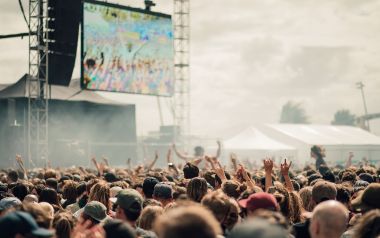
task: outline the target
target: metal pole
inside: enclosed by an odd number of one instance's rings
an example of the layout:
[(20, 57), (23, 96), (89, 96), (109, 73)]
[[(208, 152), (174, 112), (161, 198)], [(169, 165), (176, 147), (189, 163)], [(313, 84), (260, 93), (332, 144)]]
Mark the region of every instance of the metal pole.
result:
[(367, 124), (367, 128), (369, 132), (370, 130), (370, 126), (369, 121), (367, 117), (368, 117), (368, 114), (366, 102), (364, 93), (364, 89), (363, 89), (365, 85), (361, 82), (358, 82), (357, 84), (356, 82), (357, 88), (361, 90), (361, 93), (364, 107), (365, 115)]

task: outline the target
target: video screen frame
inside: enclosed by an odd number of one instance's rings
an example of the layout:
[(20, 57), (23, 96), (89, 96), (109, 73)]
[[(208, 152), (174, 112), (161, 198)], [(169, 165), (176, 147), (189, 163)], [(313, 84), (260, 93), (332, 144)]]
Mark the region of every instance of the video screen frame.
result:
[(145, 93), (133, 92), (121, 91), (113, 90), (115, 91), (98, 89), (93, 89), (86, 87), (84, 80), (84, 61), (85, 57), (84, 52), (84, 11), (85, 13), (84, 7), (84, 3), (88, 3), (101, 6), (114, 8), (134, 12), (156, 16), (169, 19), (172, 21), (172, 16), (168, 14), (157, 12), (149, 11), (144, 9), (138, 8), (112, 3), (93, 0), (82, 0), (82, 9), (81, 20), (80, 51), (80, 81), (81, 89), (84, 90), (92, 91), (109, 92), (113, 92), (125, 94), (144, 95), (148, 96), (167, 97), (172, 97), (175, 92), (175, 85), (176, 79), (175, 81), (174, 52), (174, 26), (172, 26), (173, 38), (172, 42), (173, 48), (172, 71), (173, 78), (172, 81), (172, 91), (170, 95), (150, 93)]

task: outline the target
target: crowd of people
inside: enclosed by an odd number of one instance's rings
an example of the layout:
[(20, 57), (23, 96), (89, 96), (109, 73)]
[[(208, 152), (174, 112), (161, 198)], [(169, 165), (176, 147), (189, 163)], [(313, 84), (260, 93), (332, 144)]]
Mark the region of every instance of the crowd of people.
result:
[[(15, 156), (20, 169), (0, 170), (0, 238), (38, 238), (42, 237), (73, 238), (128, 238), (132, 237), (185, 238), (215, 238), (219, 237), (236, 238), (273, 238), (277, 237), (314, 238), (375, 238), (380, 237), (380, 185), (379, 181), (380, 169), (370, 164), (353, 165), (351, 153), (345, 166), (327, 166), (323, 148), (315, 145), (311, 149), (311, 157), (315, 159), (312, 164), (300, 169), (293, 168), (292, 162), (286, 159), (277, 164), (270, 158), (264, 159), (262, 165), (247, 169), (236, 156), (232, 155), (230, 166), (222, 166), (218, 158), (220, 149), (215, 157), (204, 155), (201, 147), (197, 148), (195, 156), (183, 156), (175, 146), (169, 149), (166, 160), (169, 166), (162, 168), (155, 167), (158, 154), (149, 165), (123, 168), (113, 167), (105, 157), (101, 162), (93, 158), (94, 169), (81, 167), (26, 169), (20, 156)], [(173, 163), (172, 150), (184, 161), (184, 165), (180, 166)]]

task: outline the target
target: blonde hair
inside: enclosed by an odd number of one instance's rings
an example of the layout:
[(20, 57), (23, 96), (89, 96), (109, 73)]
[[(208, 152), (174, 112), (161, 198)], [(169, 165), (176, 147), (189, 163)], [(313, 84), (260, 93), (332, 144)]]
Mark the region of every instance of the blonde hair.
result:
[(163, 208), (159, 206), (148, 206), (144, 208), (140, 216), (138, 223), (139, 224), (138, 226), (143, 229), (146, 230), (151, 230), (153, 229), (153, 225), (156, 220), (159, 216), (163, 214)]
[(303, 188), (299, 191), (300, 199), (301, 197), (303, 207), (305, 211), (312, 212), (313, 208), (312, 199), (312, 187), (310, 186), (308, 186)]
[(197, 206), (180, 207), (169, 211), (163, 215), (158, 218), (154, 225), (154, 229), (159, 238), (177, 238), (179, 237), (184, 238), (202, 237), (203, 238), (216, 238), (218, 234), (222, 234), (221, 230), (220, 225), (211, 212), (207, 209), (199, 205), (195, 205)]
[(92, 201), (96, 201), (100, 202), (105, 205), (107, 209), (107, 213), (109, 213), (110, 209), (110, 189), (107, 183), (103, 181), (100, 181), (100, 182), (96, 184), (92, 187), (90, 191), (89, 198), (88, 202)]

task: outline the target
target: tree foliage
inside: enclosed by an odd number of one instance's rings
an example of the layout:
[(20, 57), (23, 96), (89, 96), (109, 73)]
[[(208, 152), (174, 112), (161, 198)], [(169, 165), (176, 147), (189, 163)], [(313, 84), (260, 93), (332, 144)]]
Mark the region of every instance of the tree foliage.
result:
[(280, 123), (288, 123), (301, 124), (305, 124), (309, 123), (308, 118), (308, 117), (304, 108), (303, 108), (301, 103), (295, 103), (291, 101), (288, 101), (282, 108), (281, 114)]
[(343, 110), (338, 110), (334, 115), (334, 120), (330, 123), (333, 125), (347, 125), (354, 126), (356, 121), (356, 117), (355, 115), (350, 113), (350, 111), (346, 109), (341, 109)]

